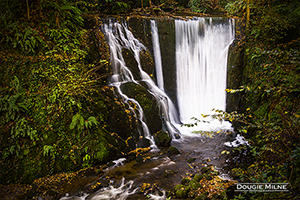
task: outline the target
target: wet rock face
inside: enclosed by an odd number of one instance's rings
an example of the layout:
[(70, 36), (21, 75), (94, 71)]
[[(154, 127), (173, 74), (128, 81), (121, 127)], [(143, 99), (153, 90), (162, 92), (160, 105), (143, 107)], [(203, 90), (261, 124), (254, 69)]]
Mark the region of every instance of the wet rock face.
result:
[(140, 148), (145, 148), (150, 146), (151, 144), (150, 140), (146, 138), (143, 137), (142, 139), (141, 137), (137, 145), (139, 149)]
[[(147, 90), (146, 88), (141, 85), (131, 82), (127, 82), (121, 86), (122, 92), (130, 98), (132, 98), (139, 102), (139, 103), (143, 110), (145, 116), (144, 117), (150, 132), (152, 134), (162, 129), (162, 122), (159, 115), (159, 109), (157, 105), (156, 100)], [(141, 84), (146, 85), (142, 83), (141, 81)]]
[[(162, 58), (162, 62), (164, 79), (165, 91), (175, 105), (177, 105), (176, 94), (176, 74), (175, 51), (175, 20), (170, 18), (155, 18), (157, 25), (158, 30), (160, 47)], [(147, 49), (147, 54), (140, 56), (143, 70), (149, 74), (153, 74), (156, 78), (155, 68), (153, 58), (153, 50), (151, 29), (150, 20), (149, 18), (140, 18), (134, 17), (130, 18), (128, 22), (130, 29), (136, 38), (137, 38), (144, 44)], [(151, 56), (152, 60), (148, 58)]]
[(121, 99), (115, 98), (111, 105), (111, 109), (109, 118), (110, 132), (115, 133), (121, 138), (121, 139), (126, 140), (130, 137), (134, 137), (135, 138), (139, 137), (139, 133), (137, 131), (137, 124), (134, 116), (133, 113), (127, 113), (126, 110), (127, 110), (125, 105), (123, 104)]
[[(244, 57), (243, 52), (244, 52), (243, 48), (245, 48), (240, 44), (245, 31), (243, 26), (242, 25), (242, 20), (240, 19), (235, 19), (235, 30), (236, 28), (235, 35), (235, 40), (232, 44), (229, 49), (228, 55), (227, 72), (227, 88), (230, 89), (235, 89), (240, 87), (242, 82), (243, 77)], [(241, 93), (227, 93), (226, 106), (226, 111), (229, 112), (235, 111), (239, 111), (240, 106)]]
[(163, 71), (165, 91), (176, 107), (177, 107), (177, 101), (176, 94), (177, 96), (176, 74), (176, 69), (175, 48), (175, 21), (174, 19), (164, 18), (160, 18), (162, 19), (157, 19), (157, 23), (159, 36), (160, 48), (161, 48), (162, 60)]

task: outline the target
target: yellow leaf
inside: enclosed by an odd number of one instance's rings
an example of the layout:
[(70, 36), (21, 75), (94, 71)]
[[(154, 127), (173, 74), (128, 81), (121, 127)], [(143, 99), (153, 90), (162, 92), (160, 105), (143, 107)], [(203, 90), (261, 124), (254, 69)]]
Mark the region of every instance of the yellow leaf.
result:
[(227, 153), (227, 150), (224, 150), (220, 153), (223, 154)]
[(248, 167), (250, 168), (255, 167), (255, 164), (253, 164)]

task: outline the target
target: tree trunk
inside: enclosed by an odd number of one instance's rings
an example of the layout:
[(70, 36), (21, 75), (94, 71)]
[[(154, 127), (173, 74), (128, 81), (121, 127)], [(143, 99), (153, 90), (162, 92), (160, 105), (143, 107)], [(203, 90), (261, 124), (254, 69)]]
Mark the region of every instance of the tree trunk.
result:
[(28, 21), (30, 18), (30, 13), (28, 0), (26, 0), (27, 10)]

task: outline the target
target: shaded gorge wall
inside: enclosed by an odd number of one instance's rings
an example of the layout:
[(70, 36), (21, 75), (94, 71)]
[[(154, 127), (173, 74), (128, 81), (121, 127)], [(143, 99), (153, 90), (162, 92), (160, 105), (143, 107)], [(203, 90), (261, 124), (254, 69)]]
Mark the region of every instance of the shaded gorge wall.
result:
[[(245, 24), (242, 19), (237, 18), (236, 20), (235, 18), (235, 39), (231, 45), (229, 49), (228, 55), (227, 72), (227, 89), (237, 89), (241, 86), (242, 82), (243, 75), (244, 61), (244, 49), (243, 51), (245, 40), (245, 26), (242, 24)], [(242, 108), (241, 101), (241, 93), (227, 93), (226, 106), (226, 112), (240, 111), (241, 106)]]

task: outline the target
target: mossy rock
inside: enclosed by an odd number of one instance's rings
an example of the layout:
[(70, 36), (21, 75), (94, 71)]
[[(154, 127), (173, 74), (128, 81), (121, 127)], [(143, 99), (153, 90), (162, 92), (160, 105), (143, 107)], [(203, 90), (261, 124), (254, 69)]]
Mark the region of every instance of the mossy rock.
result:
[(145, 148), (150, 146), (151, 144), (150, 140), (144, 137), (142, 138), (140, 138), (138, 144), (137, 143), (138, 148)]
[(146, 89), (147, 85), (143, 82), (140, 82), (140, 84), (137, 84), (132, 82), (128, 82), (124, 84), (122, 84), (121, 88), (122, 92), (130, 98), (134, 99), (139, 103), (142, 108), (144, 112), (144, 119), (146, 122), (148, 127), (151, 134), (153, 134), (161, 130), (162, 128), (162, 123), (161, 119), (159, 115), (159, 109), (157, 105), (157, 102), (154, 96), (148, 92), (147, 87)]
[(188, 197), (188, 193), (190, 189), (188, 186), (180, 185), (176, 185), (175, 187), (175, 191), (176, 197), (180, 198), (181, 199)]
[(201, 184), (195, 180), (193, 178), (191, 181), (190, 179), (189, 185), (191, 189), (196, 190), (199, 188), (202, 188)]
[(142, 64), (142, 68), (148, 75), (152, 75), (155, 71), (155, 66), (154, 61), (151, 55), (148, 51), (143, 50), (143, 51), (140, 52), (140, 61)]
[(203, 176), (209, 181), (213, 179), (212, 175), (208, 173), (203, 174)]
[(181, 181), (181, 184), (184, 185), (188, 185), (190, 181), (191, 180), (187, 178), (183, 178)]
[(109, 122), (109, 131), (113, 133), (115, 133), (124, 140), (126, 140), (130, 137), (132, 137), (133, 143), (137, 143), (139, 135), (137, 126), (138, 125), (133, 113), (129, 112), (130, 113), (125, 112), (129, 109), (128, 108), (124, 103), (123, 105), (122, 100), (121, 98), (117, 98), (112, 94), (109, 99), (115, 99), (111, 101), (108, 124)]
[(196, 181), (199, 182), (203, 177), (203, 175), (201, 174), (197, 174), (192, 178)]
[(172, 140), (167, 132), (161, 131), (158, 132), (154, 134), (154, 138), (155, 144), (159, 147), (169, 147), (171, 143), (171, 139)]
[(174, 186), (175, 191), (176, 191), (182, 188), (184, 186), (181, 184), (177, 184), (179, 185), (175, 185), (175, 188)]
[(168, 152), (172, 155), (180, 154), (180, 151), (176, 148), (172, 146), (170, 147), (169, 148)]
[(217, 176), (221, 173), (218, 171), (214, 171), (216, 170), (213, 171), (210, 173), (216, 176)]
[(139, 71), (138, 64), (134, 56), (134, 53), (130, 50), (126, 48), (122, 48), (122, 55), (126, 64), (126, 65), (130, 70), (132, 74), (134, 79), (136, 80), (140, 80), (141, 79)]

